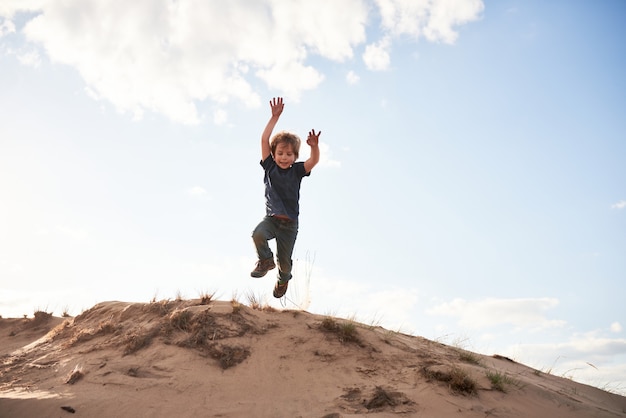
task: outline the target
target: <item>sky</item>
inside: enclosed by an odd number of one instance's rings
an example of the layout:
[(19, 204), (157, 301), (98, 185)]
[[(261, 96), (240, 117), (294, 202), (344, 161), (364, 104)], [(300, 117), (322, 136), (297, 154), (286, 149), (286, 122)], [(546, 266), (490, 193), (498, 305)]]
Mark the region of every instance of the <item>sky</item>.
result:
[[(348, 318), (488, 354), (500, 354), (540, 370), (622, 394), (626, 393), (626, 102), (626, 4), (622, 1), (542, 0), (343, 0), (339, 8), (334, 0), (235, 0), (227, 2), (191, 0), (3, 0), (0, 4), (0, 316), (30, 316), (37, 310), (76, 315), (102, 301), (144, 302), (212, 294), (220, 300), (261, 300), (271, 306)], [(256, 260), (250, 233), (265, 214), (259, 138), (270, 115), (269, 99), (284, 96), (285, 108), (275, 131), (288, 130), (305, 139), (309, 129), (321, 130), (321, 161), (302, 183), (300, 226), (294, 254), (294, 278), (284, 301), (272, 298), (275, 271), (258, 280), (249, 276)], [(303, 143), (300, 159), (305, 161), (310, 149)]]

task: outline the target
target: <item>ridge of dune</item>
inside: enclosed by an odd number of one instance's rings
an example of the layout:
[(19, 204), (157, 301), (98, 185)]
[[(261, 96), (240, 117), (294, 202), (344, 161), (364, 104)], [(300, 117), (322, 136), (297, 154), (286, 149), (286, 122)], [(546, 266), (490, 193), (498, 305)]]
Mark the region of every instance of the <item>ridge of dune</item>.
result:
[(203, 300), (177, 300), (146, 303), (103, 302), (73, 318), (0, 319), (0, 418), (80, 416), (91, 417), (306, 417), (333, 418), (358, 416), (481, 417), (626, 417), (626, 397), (538, 371), (501, 356), (485, 356), (433, 341), (343, 319), (297, 311), (245, 306), (235, 302)]

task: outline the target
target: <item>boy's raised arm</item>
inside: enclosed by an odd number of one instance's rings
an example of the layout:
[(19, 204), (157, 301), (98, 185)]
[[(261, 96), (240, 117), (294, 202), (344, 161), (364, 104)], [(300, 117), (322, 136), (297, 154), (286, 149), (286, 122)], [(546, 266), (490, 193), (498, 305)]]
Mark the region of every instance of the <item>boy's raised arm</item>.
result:
[(306, 173), (310, 173), (311, 171), (319, 161), (320, 157), (319, 142), (319, 136), (321, 135), (321, 131), (316, 134), (314, 129), (309, 132), (308, 137), (306, 142), (311, 147), (310, 157), (304, 162), (304, 166)]
[(284, 106), (283, 100), (282, 96), (277, 98), (274, 98), (270, 101), (270, 105), (272, 114), (270, 119), (267, 124), (262, 134), (261, 140), (262, 162), (269, 156), (271, 152), (270, 143), (270, 138), (273, 130), (283, 110)]

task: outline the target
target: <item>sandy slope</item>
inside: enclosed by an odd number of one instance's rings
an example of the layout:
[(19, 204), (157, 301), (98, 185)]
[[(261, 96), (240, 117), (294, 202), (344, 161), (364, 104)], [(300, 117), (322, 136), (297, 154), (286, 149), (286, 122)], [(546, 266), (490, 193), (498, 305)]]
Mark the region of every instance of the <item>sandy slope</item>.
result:
[[(0, 417), (346, 417), (355, 416), (388, 417), (394, 415), (424, 417), (626, 417), (626, 398), (565, 379), (542, 373), (504, 358), (478, 355), (424, 339), (351, 322), (302, 312), (253, 309), (236, 303), (192, 300), (155, 302), (148, 304), (113, 302), (101, 303), (75, 318), (63, 319), (44, 316), (33, 319), (0, 319)], [(487, 374), (500, 379), (503, 391), (495, 389)]]

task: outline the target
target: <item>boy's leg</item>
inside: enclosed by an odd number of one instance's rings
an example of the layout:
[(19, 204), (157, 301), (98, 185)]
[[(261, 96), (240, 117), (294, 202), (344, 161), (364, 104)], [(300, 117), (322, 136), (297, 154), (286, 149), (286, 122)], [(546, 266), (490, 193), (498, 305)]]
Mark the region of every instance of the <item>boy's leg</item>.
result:
[(267, 272), (275, 267), (274, 258), (273, 254), (269, 246), (268, 241), (275, 237), (276, 228), (272, 219), (266, 216), (257, 226), (254, 230), (252, 234), (253, 241), (255, 246), (258, 258), (259, 259), (254, 269), (251, 273), (251, 277), (263, 277)]
[(277, 257), (279, 273), (278, 272), (278, 277), (281, 282), (288, 282), (292, 277), (292, 256), (298, 231), (298, 222), (280, 221), (280, 224), (275, 234), (277, 247)]

